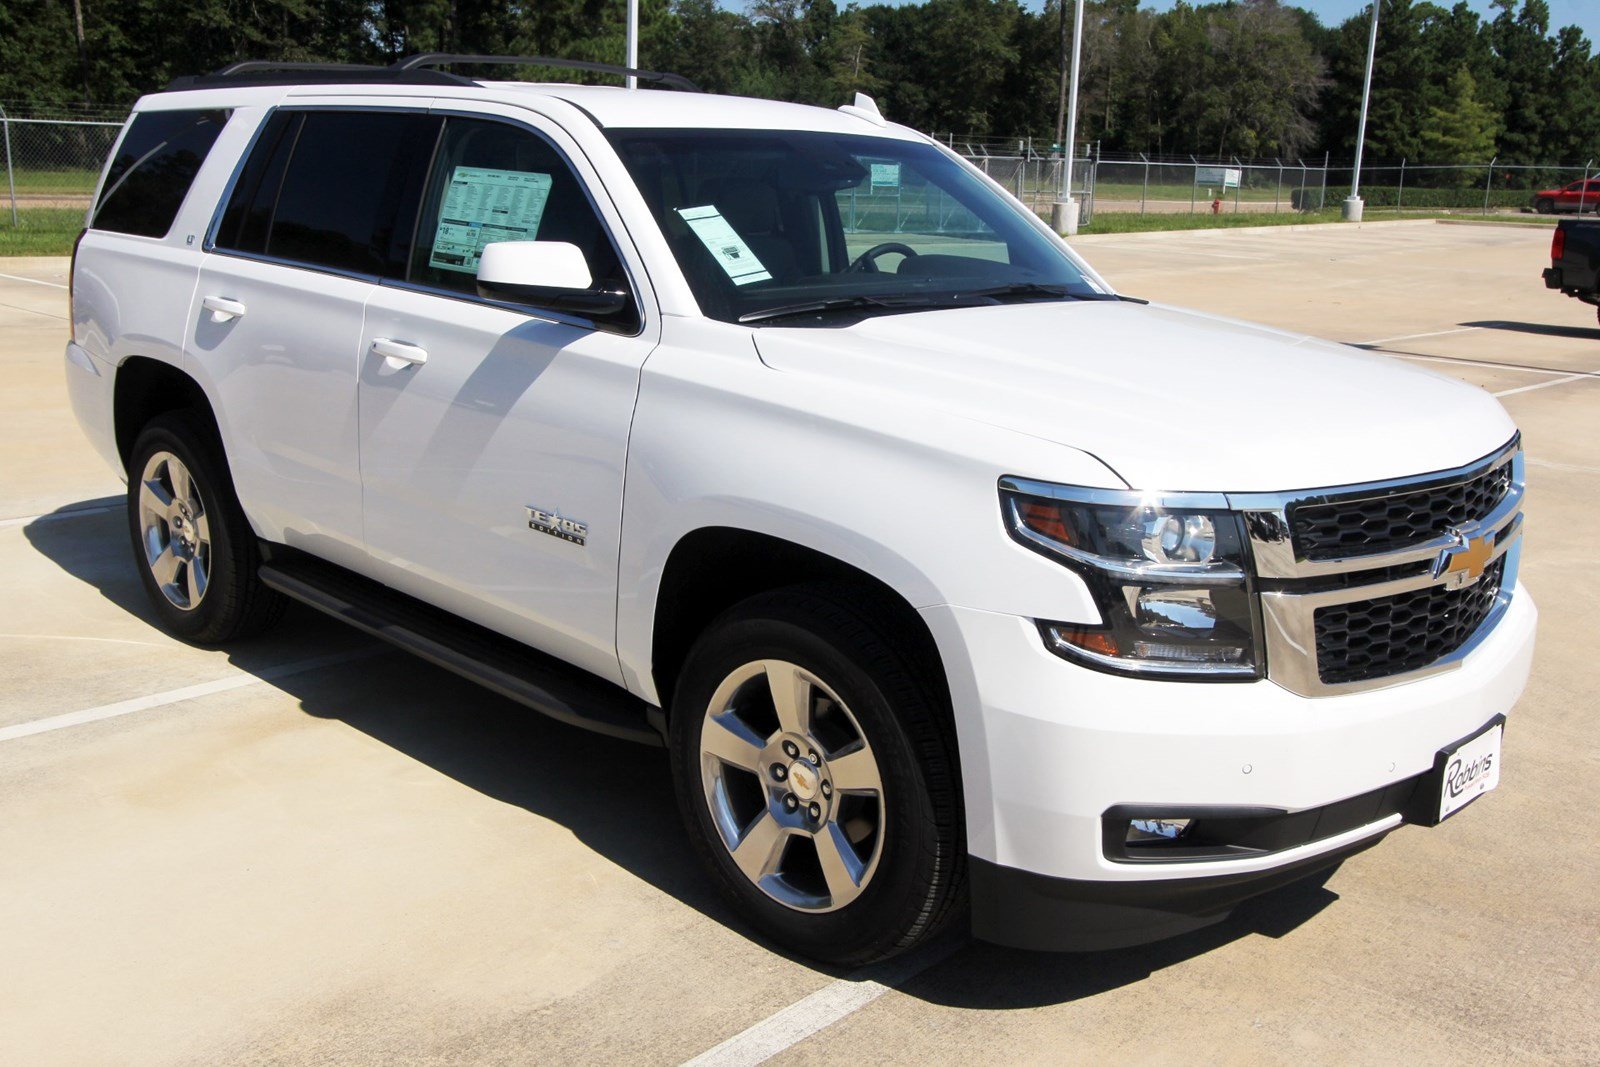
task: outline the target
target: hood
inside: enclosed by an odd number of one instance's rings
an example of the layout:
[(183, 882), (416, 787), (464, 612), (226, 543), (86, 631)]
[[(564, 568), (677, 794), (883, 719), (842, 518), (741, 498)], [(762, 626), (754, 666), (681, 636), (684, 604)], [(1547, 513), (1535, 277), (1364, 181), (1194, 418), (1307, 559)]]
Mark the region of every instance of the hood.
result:
[[(1273, 491), (1306, 489), (1413, 475), (1464, 465), (1504, 444), (1516, 429), (1500, 404), (1485, 391), (1402, 360), (1293, 334), (1175, 308), (1106, 301), (1071, 301), (954, 309), (871, 317), (844, 328), (760, 328), (754, 334), (762, 362), (777, 371), (826, 377), (842, 387), (882, 391), (898, 399), (1093, 453), (1133, 488), (1174, 491)], [(1011, 475), (1049, 479), (1049, 471), (1015, 470)]]

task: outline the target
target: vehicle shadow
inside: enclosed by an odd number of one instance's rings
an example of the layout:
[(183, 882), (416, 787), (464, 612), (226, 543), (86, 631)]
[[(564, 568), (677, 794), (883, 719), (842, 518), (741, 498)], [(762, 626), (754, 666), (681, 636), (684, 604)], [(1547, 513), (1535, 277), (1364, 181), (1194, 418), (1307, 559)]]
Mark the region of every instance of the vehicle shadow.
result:
[[(678, 820), (668, 763), (662, 750), (617, 740), (558, 723), (423, 661), (361, 636), (308, 609), (293, 608), (279, 632), (227, 651), (232, 665), (258, 675), (292, 660), (325, 654), (331, 644), (378, 653), (353, 662), (262, 680), (294, 698), (307, 716), (339, 721), (486, 797), (563, 826), (594, 852), (710, 919), (803, 966), (837, 978), (887, 981), (896, 964), (852, 972), (818, 965), (780, 950), (743, 925), (717, 894), (695, 859)], [(1158, 944), (1129, 950), (1072, 955), (1023, 952), (974, 942), (952, 930), (953, 953), (899, 985), (902, 993), (934, 1003), (988, 1009), (1020, 1008), (1068, 1002), (1140, 981), (1150, 974), (1250, 935), (1279, 937), (1313, 917), (1338, 897), (1313, 879), (1247, 903), (1221, 924)], [(97, 515), (66, 516), (72, 506), (24, 527), (24, 536), (35, 549), (75, 578), (92, 585), (115, 606), (154, 625), (127, 547), (126, 518), (120, 509)]]
[(1481, 320), (1459, 323), (1460, 326), (1522, 333), (1527, 334), (1586, 340), (1600, 340), (1600, 328), (1571, 326), (1503, 320)]

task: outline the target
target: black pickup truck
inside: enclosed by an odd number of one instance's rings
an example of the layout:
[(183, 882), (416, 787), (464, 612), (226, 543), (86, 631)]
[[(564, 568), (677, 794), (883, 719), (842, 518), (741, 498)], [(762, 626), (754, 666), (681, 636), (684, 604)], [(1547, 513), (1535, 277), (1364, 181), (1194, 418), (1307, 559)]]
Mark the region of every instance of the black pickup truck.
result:
[(1600, 220), (1565, 219), (1558, 222), (1551, 244), (1551, 266), (1542, 272), (1546, 286), (1597, 307), (1597, 318), (1600, 318)]

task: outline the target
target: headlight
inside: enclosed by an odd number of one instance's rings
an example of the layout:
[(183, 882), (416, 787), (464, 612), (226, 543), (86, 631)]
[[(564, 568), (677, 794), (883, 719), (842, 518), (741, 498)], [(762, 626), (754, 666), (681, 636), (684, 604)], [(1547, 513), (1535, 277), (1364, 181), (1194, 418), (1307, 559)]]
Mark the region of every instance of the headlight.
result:
[(1227, 510), (1223, 497), (1206, 494), (1157, 495), (1052, 485), (1007, 478), (1001, 481), (1002, 504), (1010, 532), (1019, 542), (1076, 570), (1088, 584), (1104, 620), (1097, 626), (1041, 620), (1040, 629), (1048, 646), (1062, 656), (1102, 669), (1141, 675), (1249, 679), (1261, 676), (1257, 617), (1240, 514)]

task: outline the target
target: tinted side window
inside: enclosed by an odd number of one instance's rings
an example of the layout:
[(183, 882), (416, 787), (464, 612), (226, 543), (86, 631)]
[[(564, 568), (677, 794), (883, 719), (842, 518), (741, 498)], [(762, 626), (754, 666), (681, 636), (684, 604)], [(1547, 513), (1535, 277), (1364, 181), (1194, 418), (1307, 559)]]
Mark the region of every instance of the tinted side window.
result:
[(135, 117), (112, 162), (91, 224), (92, 228), (159, 238), (167, 234), (199, 169), (230, 115), (225, 110), (144, 112)]
[(449, 118), (435, 158), (416, 233), (416, 245), (411, 258), (410, 281), (471, 293), (476, 291), (476, 269), (483, 246), (492, 241), (531, 240), (571, 242), (584, 253), (596, 288), (626, 288), (626, 278), (617, 252), (576, 175), (550, 143), (530, 131), (491, 121)]
[(265, 253), (268, 230), (288, 159), (298, 134), (303, 115), (290, 112), (277, 112), (266, 122), (236, 183), (215, 238), (215, 244), (222, 248), (257, 253)]
[(415, 207), (441, 119), (414, 113), (312, 111), (304, 113), (276, 200), (265, 249), (266, 255), (312, 265), (369, 274), (401, 274), (408, 255)]

